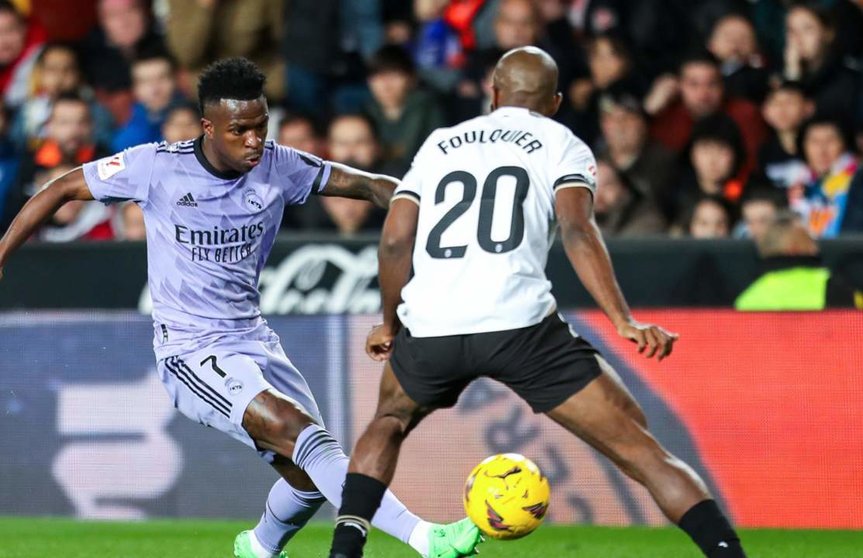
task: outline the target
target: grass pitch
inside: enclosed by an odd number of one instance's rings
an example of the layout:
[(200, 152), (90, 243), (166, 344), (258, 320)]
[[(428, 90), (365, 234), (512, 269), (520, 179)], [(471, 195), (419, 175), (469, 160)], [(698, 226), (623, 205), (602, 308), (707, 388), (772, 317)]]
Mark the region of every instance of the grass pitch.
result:
[[(0, 518), (0, 558), (231, 558), (233, 537), (241, 530), (250, 527), (248, 522), (178, 520), (174, 521), (116, 522), (80, 522), (66, 519)], [(527, 538), (508, 542), (489, 541), (480, 545), (481, 557), (543, 558), (586, 557), (609, 558), (697, 558), (701, 555), (682, 533), (672, 528), (623, 528), (544, 526)], [(750, 558), (844, 558), (863, 557), (863, 531), (812, 531), (742, 530), (742, 536)], [(314, 523), (303, 530), (288, 546), (291, 558), (327, 558), (332, 526), (327, 523)], [(367, 548), (366, 558), (416, 558), (416, 554), (408, 547), (382, 533), (375, 532)]]

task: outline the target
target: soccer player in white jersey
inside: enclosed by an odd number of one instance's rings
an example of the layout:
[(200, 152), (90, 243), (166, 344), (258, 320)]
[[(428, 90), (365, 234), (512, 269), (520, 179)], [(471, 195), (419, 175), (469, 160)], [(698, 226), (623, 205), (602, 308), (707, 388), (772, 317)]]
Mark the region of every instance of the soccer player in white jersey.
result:
[(543, 269), (558, 222), (565, 251), (579, 278), (623, 338), (631, 339), (648, 358), (669, 356), (677, 336), (657, 326), (635, 322), (618, 287), (605, 246), (594, 221), (592, 205), (596, 182), (595, 160), (589, 148), (564, 127), (549, 118), (557, 111), (562, 97), (557, 91), (557, 66), (547, 53), (531, 46), (506, 52), (494, 71), (493, 113), (433, 132), (418, 153), (411, 168), (394, 195), (379, 247), (379, 270), (384, 322), (369, 334), (366, 348), (371, 358), (385, 362), (377, 413), (355, 446), (330, 553), (331, 558), (361, 557), (367, 526), (394, 475), (399, 449), (407, 434), (432, 410), (453, 406), (466, 386), (481, 375), (503, 382), (533, 407), (604, 453), (627, 474), (645, 486), (667, 517), (687, 532), (706, 555), (715, 558), (745, 556), (736, 533), (693, 470), (665, 450), (647, 430), (644, 414), (616, 373), (589, 343), (573, 332), (558, 313)]
[[(158, 372), (175, 406), (190, 419), (223, 431), (258, 452), (282, 477), (272, 488), (258, 526), (237, 536), (234, 551), (238, 558), (285, 557), (284, 545), (312, 517), (325, 498), (338, 507), (349, 460), (324, 426), (318, 406), (306, 382), (281, 349), (279, 339), (260, 315), (258, 279), (276, 237), (285, 205), (303, 204), (310, 195), (338, 196), (368, 200), (387, 208), (397, 180), (385, 176), (371, 175), (266, 141), (269, 112), (263, 92), (264, 76), (250, 61), (238, 58), (219, 61), (202, 73), (198, 89), (204, 134), (194, 141), (142, 145), (78, 168), (51, 183), (25, 205), (0, 242), (0, 274), (10, 255), (57, 209), (70, 200), (134, 201), (143, 209), (147, 238), (149, 286), (153, 301), (154, 341)], [(468, 519), (448, 526), (431, 525), (411, 513), (389, 493), (374, 520), (378, 527), (415, 548), (423, 556), (455, 558), (472, 552), (480, 536)]]

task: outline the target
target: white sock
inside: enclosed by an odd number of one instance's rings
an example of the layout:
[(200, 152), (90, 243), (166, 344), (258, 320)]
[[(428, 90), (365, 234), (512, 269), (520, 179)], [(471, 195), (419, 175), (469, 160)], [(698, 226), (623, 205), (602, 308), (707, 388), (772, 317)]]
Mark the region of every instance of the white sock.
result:
[(428, 557), (429, 553), (429, 537), (431, 529), (434, 525), (421, 519), (416, 525), (410, 535), (408, 542), (408, 544), (412, 547), (424, 557)]
[[(333, 437), (324, 429), (317, 425), (310, 425), (301, 432), (297, 439), (292, 457), (295, 464), (307, 473), (319, 490), (337, 510), (341, 505), (343, 484), (346, 478), (349, 460)], [(409, 511), (388, 489), (372, 521), (374, 526), (407, 544), (425, 556), (428, 551), (427, 537), (419, 546), (415, 546), (412, 535), (421, 519)]]
[(273, 553), (268, 550), (262, 546), (253, 530), (250, 534), (250, 542), (252, 551), (257, 558), (276, 558), (278, 555), (278, 553)]

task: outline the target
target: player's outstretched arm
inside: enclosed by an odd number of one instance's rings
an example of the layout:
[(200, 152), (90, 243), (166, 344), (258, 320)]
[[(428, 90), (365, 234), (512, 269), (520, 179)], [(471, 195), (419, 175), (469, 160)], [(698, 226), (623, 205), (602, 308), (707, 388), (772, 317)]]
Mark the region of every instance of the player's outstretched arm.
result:
[(401, 299), (402, 289), (408, 282), (417, 227), (419, 208), (414, 201), (404, 198), (397, 198), (393, 203), (385, 221), (379, 247), (379, 279), (384, 323), (374, 329), (369, 335), (366, 348), (367, 352), (373, 359), (381, 361), (388, 359), (392, 346), (392, 341), (398, 331), (400, 325), (396, 311)]
[(387, 209), (394, 189), (398, 186), (399, 180), (389, 176), (369, 173), (344, 165), (331, 162), (332, 170), (326, 185), (320, 192), (321, 195), (343, 197), (370, 201), (379, 207)]
[(50, 182), (38, 193), (27, 202), (12, 222), (6, 233), (0, 241), (0, 278), (2, 278), (3, 269), (10, 255), (32, 235), (38, 227), (66, 203), (73, 200), (90, 200), (94, 199), (84, 179), (83, 169), (79, 167)]
[(637, 343), (640, 353), (649, 348), (648, 358), (658, 354), (659, 361), (671, 354), (674, 342), (678, 336), (654, 325), (637, 323), (633, 317), (616, 280), (610, 258), (600, 232), (594, 220), (592, 194), (589, 189), (580, 187), (560, 187), (556, 194), (556, 211), (561, 230), (561, 237), (566, 254), (583, 285), (612, 322), (620, 335)]

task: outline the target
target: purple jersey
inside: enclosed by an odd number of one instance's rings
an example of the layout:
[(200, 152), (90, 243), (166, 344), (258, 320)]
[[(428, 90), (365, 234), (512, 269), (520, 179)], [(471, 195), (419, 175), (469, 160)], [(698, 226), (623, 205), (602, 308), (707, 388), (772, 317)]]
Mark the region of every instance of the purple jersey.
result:
[(203, 156), (200, 139), (192, 141), (141, 145), (83, 166), (86, 182), (95, 199), (106, 203), (129, 200), (137, 202), (144, 212), (147, 238), (149, 288), (153, 302), (157, 355), (183, 339), (201, 338), (211, 333), (250, 329), (260, 320), (258, 280), (279, 228), (285, 205), (303, 204), (311, 193), (317, 193), (328, 182), (331, 166), (318, 158), (268, 141), (259, 164), (246, 174), (219, 173)]

